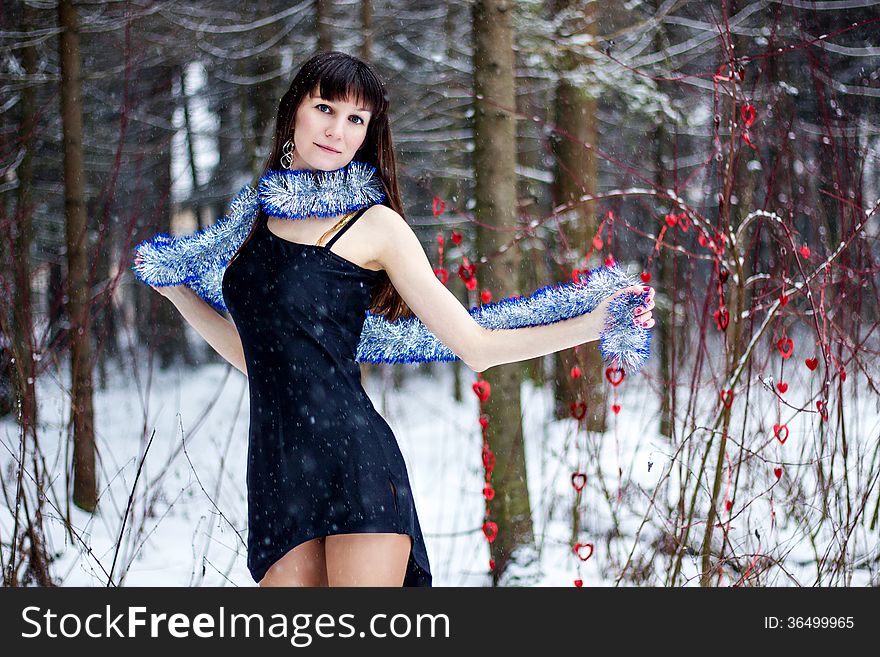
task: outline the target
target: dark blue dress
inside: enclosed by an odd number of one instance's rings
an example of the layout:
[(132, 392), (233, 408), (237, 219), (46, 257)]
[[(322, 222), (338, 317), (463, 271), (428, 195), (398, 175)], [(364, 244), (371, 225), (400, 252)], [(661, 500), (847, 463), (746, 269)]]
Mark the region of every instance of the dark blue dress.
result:
[(248, 567), (255, 582), (259, 582), (271, 565), (294, 547), (310, 539), (334, 534), (384, 532), (409, 534), (413, 541), (403, 586), (432, 586), (432, 576), (405, 464), (394, 434), (362, 388), (360, 369), (354, 357), (373, 288), (383, 273), (360, 267), (329, 249), (364, 212), (362, 208), (324, 247), (288, 241), (272, 233), (263, 219), (249, 242), (227, 268), (223, 277), (223, 296), (242, 341), (249, 381), (250, 419), (247, 476), (248, 500)]

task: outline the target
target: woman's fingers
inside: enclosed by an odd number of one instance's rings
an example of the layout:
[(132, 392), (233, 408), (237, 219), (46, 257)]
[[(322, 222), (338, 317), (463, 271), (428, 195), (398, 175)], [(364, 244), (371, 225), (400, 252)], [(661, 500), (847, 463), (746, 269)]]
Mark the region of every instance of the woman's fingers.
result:
[(650, 316), (650, 312), (652, 308), (654, 308), (655, 304), (652, 298), (649, 297), (647, 301), (642, 305), (633, 310), (633, 314), (642, 318), (645, 319)]
[(634, 293), (641, 294), (648, 292), (645, 302), (633, 311), (634, 316), (633, 320), (635, 324), (644, 328), (649, 328), (653, 327), (655, 323), (652, 316), (651, 310), (655, 305), (653, 300), (655, 292), (654, 288), (649, 286), (638, 285), (627, 288)]
[(644, 285), (633, 285), (623, 289), (619, 294), (624, 293), (630, 293), (638, 295), (643, 295), (647, 292), (645, 299), (642, 304), (637, 307), (633, 310), (633, 324), (645, 328), (652, 328), (655, 324), (651, 311), (655, 307), (654, 298), (655, 292), (654, 288)]

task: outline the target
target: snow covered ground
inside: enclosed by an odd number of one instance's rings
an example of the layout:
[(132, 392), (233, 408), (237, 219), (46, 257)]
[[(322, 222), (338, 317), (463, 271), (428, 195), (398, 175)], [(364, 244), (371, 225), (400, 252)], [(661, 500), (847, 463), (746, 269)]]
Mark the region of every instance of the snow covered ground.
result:
[[(99, 464), (100, 509), (93, 516), (64, 501), (67, 401), (61, 382), (48, 374), (39, 381), (41, 448), (48, 471), (55, 476), (46, 517), (50, 554), (57, 555), (52, 572), (62, 585), (104, 586), (112, 567), (114, 579), (123, 586), (255, 586), (246, 567), (246, 522), (247, 384), (244, 375), (224, 365), (215, 364), (154, 372), (151, 380), (134, 381), (130, 372), (112, 374), (108, 389), (96, 390), (95, 403)], [(515, 585), (570, 586), (580, 577), (586, 586), (614, 585), (604, 574), (617, 572), (630, 553), (650, 497), (674, 450), (657, 432), (657, 383), (639, 374), (616, 389), (622, 412), (609, 415), (609, 431), (602, 437), (578, 432), (575, 419), (552, 421), (550, 390), (522, 384), (522, 403), (529, 485), (538, 557), (532, 567), (508, 569)], [(469, 388), (476, 376), (464, 370), (462, 403), (453, 400), (452, 364), (439, 364), (431, 375), (409, 367), (400, 390), (392, 388), (389, 368), (377, 368), (367, 382), (367, 392), (396, 435), (407, 464), (436, 586), (488, 586), (489, 549), (481, 530), (484, 508), (478, 400)], [(773, 483), (769, 465), (751, 486), (765, 496), (752, 499), (740, 490), (734, 514), (749, 500), (749, 508), (732, 522), (729, 539), (739, 552), (780, 552), (800, 564), (805, 583), (815, 574), (814, 555), (794, 518), (784, 523), (786, 493), (780, 488), (774, 505), (766, 490)], [(595, 544), (593, 556), (583, 563), (572, 553), (572, 472), (585, 471), (590, 479), (579, 508), (581, 529), (576, 540)], [(13, 455), (19, 447), (15, 424), (8, 417), (0, 423), (3, 468), (7, 499), (14, 499)], [(650, 561), (663, 519), (653, 513), (641, 532), (634, 558)], [(848, 437), (861, 450), (869, 449), (878, 420), (863, 416), (865, 435)], [(122, 525), (143, 453), (152, 432), (156, 431), (137, 482), (124, 530)], [(683, 565), (688, 584), (693, 586), (700, 557), (687, 556)], [(0, 530), (6, 542), (11, 534), (11, 516), (5, 507), (0, 510)], [(791, 437), (810, 435), (809, 428), (790, 421)], [(69, 536), (59, 518), (68, 513), (78, 538)], [(863, 570), (854, 575), (853, 585), (868, 585), (870, 576)], [(793, 585), (780, 576), (772, 585)], [(731, 458), (739, 454), (737, 445), (730, 444)], [(691, 537), (703, 535), (700, 521)], [(123, 537), (118, 556), (114, 548), (121, 533)], [(752, 542), (757, 528), (764, 538)], [(771, 528), (770, 509), (778, 515)], [(763, 404), (756, 393), (751, 404)], [(611, 538), (615, 526), (621, 537)]]
[[(152, 432), (156, 431), (142, 467), (113, 574), (125, 586), (254, 585), (246, 568), (246, 520), (247, 386), (245, 376), (223, 365), (213, 364), (189, 370), (154, 371), (152, 381), (133, 382), (128, 373), (115, 373), (107, 390), (96, 390), (95, 405), (99, 462), (99, 510), (94, 516), (63, 502), (67, 400), (62, 387), (67, 381), (45, 376), (38, 387), (42, 451), (51, 471), (57, 475), (49, 499), (62, 508), (48, 511), (49, 554), (58, 554), (52, 572), (66, 585), (105, 585), (115, 554), (115, 547), (143, 453)], [(432, 377), (411, 372), (398, 392), (378, 369), (367, 381), (367, 393), (395, 432), (407, 463), (436, 586), (485, 586), (488, 582), (489, 547), (482, 533), (483, 513), (481, 447), (478, 401), (470, 390), (471, 377), (464, 376), (464, 401), (456, 404), (451, 393), (453, 382), (451, 365), (442, 365)], [(561, 445), (574, 429), (574, 421), (564, 421), (552, 430), (541, 421), (550, 398), (524, 385), (523, 396), (531, 451), (545, 452), (551, 445), (541, 445), (552, 432)], [(567, 478), (566, 469), (537, 453), (528, 457), (538, 470), (529, 474), (535, 501), (555, 477)], [(563, 531), (556, 559), (568, 567), (554, 567), (542, 583), (570, 586), (575, 571)], [(11, 454), (17, 450), (16, 425), (7, 418), (0, 425), (8, 492), (14, 495)], [(68, 512), (80, 540), (69, 537), (58, 518)], [(11, 518), (7, 509), (0, 513), (4, 537), (11, 534)], [(541, 505), (533, 507), (536, 523), (541, 521)]]

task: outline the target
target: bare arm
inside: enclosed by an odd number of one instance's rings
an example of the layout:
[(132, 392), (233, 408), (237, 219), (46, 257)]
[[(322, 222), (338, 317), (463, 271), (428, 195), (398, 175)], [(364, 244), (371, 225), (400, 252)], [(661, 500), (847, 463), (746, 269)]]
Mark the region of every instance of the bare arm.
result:
[[(599, 340), (607, 314), (608, 307), (612, 299), (619, 294), (643, 292), (645, 286), (637, 285), (625, 288), (607, 297), (591, 312), (551, 324), (512, 329), (484, 329), (481, 350), (484, 365), (483, 370), (497, 365), (524, 360), (545, 355), (576, 346), (583, 343)], [(641, 308), (634, 320), (648, 329), (654, 325), (650, 310), (654, 305), (652, 288), (645, 306)]]
[[(422, 247), (409, 225), (394, 211), (384, 206), (379, 210), (363, 218), (373, 224), (373, 234), (382, 236), (376, 260), (383, 266), (396, 290), (424, 325), (445, 345), (474, 371), (481, 372), (496, 365), (524, 360), (552, 353), (587, 342), (597, 340), (604, 323), (610, 301), (615, 295), (627, 292), (642, 292), (642, 286), (626, 288), (602, 301), (593, 312), (550, 324), (511, 329), (488, 329), (478, 324), (449, 290), (437, 279)], [(649, 312), (642, 315), (648, 326), (654, 325)], [(647, 306), (648, 312), (654, 301), (649, 300)]]
[(183, 317), (211, 346), (217, 353), (247, 376), (246, 365), (241, 340), (234, 323), (222, 316), (186, 285), (177, 286), (152, 287), (172, 302)]
[(525, 360), (557, 352), (587, 342), (598, 340), (601, 325), (595, 313), (589, 313), (551, 324), (511, 329), (483, 329), (481, 344), (481, 368), (475, 371), (481, 371), (497, 365)]

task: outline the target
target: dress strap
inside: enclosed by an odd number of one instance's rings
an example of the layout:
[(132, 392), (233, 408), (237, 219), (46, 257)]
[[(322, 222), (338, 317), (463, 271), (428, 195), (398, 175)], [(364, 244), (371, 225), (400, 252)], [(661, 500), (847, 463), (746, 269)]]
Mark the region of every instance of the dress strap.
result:
[(355, 215), (345, 223), (341, 229), (336, 232), (325, 246), (328, 251), (339, 237), (354, 224), (357, 219), (371, 206), (368, 206), (357, 211)]

